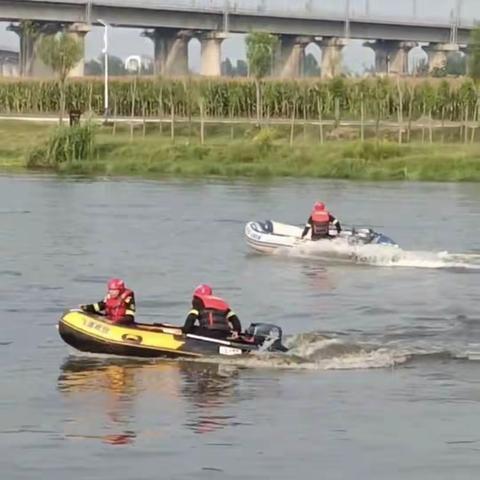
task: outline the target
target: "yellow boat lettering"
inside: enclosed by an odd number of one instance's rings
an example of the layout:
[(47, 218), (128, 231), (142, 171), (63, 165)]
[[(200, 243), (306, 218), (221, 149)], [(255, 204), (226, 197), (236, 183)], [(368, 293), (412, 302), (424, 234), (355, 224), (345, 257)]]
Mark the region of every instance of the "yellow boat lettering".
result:
[(83, 321), (83, 325), (87, 328), (101, 332), (103, 334), (107, 334), (110, 332), (110, 328), (107, 326), (99, 322), (89, 319), (84, 318)]

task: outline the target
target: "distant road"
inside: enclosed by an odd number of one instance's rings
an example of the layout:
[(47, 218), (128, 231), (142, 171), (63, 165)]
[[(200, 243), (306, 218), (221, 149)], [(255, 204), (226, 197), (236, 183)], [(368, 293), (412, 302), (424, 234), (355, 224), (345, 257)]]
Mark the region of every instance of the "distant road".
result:
[[(59, 118), (57, 115), (23, 114), (0, 114), (0, 122), (5, 121), (14, 121), (59, 124)], [(129, 124), (156, 124), (160, 123), (169, 125), (172, 121), (170, 117), (165, 117), (161, 119), (153, 117), (109, 117), (107, 121), (111, 122)], [(466, 124), (463, 122), (457, 122), (433, 120), (429, 122), (428, 117), (410, 122), (412, 128), (458, 128)], [(248, 124), (253, 125), (257, 124), (256, 118), (224, 118), (208, 117), (203, 120), (204, 124), (243, 125)], [(336, 120), (324, 120), (321, 122), (313, 120), (304, 121), (301, 117), (295, 120), (296, 127), (304, 124), (314, 126), (335, 126)], [(264, 118), (261, 123), (265, 126), (272, 125), (291, 125), (293, 121), (289, 118), (272, 118), (268, 119)], [(402, 124), (394, 121), (379, 121), (379, 127), (384, 128), (408, 128), (408, 120), (405, 120)], [(202, 121), (200, 117), (174, 117), (174, 123), (179, 124), (186, 124), (191, 123), (200, 124)], [(338, 127), (354, 127), (359, 128), (362, 126), (362, 121), (345, 119), (338, 122)], [(88, 118), (96, 124), (101, 124), (105, 122), (105, 117), (96, 115)], [(364, 120), (363, 126), (367, 128), (375, 127), (377, 123), (376, 120)], [(467, 122), (468, 128), (479, 128), (478, 122)], [(63, 120), (68, 124), (68, 114)], [(88, 116), (84, 115), (81, 120), (85, 120)]]

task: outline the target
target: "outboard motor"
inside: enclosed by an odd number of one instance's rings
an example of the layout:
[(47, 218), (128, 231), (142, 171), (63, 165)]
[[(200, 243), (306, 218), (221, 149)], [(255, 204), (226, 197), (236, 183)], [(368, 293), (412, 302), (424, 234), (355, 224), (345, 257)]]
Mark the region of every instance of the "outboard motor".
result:
[(389, 246), (393, 246), (398, 247), (398, 244), (393, 240), (389, 237), (383, 234), (379, 233), (378, 232), (372, 243), (380, 245)]
[(353, 228), (351, 231), (351, 236), (346, 239), (350, 245), (366, 245), (371, 244), (387, 246), (399, 246), (392, 239), (381, 233), (379, 233), (370, 228), (366, 228), (358, 229)]
[(281, 328), (273, 324), (259, 323), (253, 323), (245, 330), (245, 335), (252, 337), (254, 340), (254, 344), (260, 346), (265, 346), (264, 350), (271, 351), (278, 351), (285, 352), (288, 350), (282, 343), (282, 337), (283, 333)]
[(375, 233), (373, 230), (364, 228), (360, 229), (352, 228), (351, 232), (351, 236), (347, 240), (350, 245), (363, 245), (367, 244), (372, 243), (375, 237)]

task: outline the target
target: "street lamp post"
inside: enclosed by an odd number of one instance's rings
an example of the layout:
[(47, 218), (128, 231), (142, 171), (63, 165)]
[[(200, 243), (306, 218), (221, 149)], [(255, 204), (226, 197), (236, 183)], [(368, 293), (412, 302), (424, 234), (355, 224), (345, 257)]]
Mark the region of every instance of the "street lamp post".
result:
[(457, 0), (456, 19), (457, 29), (461, 26), (462, 20), (462, 16), (463, 0)]
[(100, 19), (96, 19), (100, 24), (104, 26), (104, 48), (102, 52), (104, 55), (104, 112), (105, 122), (108, 118), (109, 108), (109, 96), (108, 73), (108, 24)]
[(349, 39), (350, 37), (350, 0), (346, 0), (345, 3), (345, 28), (344, 37)]

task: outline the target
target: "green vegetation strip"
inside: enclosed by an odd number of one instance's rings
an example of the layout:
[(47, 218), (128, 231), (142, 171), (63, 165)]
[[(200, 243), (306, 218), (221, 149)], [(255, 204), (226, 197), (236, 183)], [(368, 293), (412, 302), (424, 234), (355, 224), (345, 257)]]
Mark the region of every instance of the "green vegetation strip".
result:
[(378, 180), (480, 181), (480, 144), (413, 144), (401, 145), (391, 142), (362, 142), (338, 141), (321, 144), (307, 136), (291, 147), (287, 139), (272, 130), (263, 130), (259, 133), (248, 129), (243, 132), (242, 138), (231, 140), (229, 129), (219, 128), (209, 134), (207, 143), (202, 145), (195, 137), (189, 136), (187, 128), (178, 132), (174, 142), (166, 136), (160, 136), (158, 130), (145, 132), (137, 131), (132, 137), (129, 129), (118, 127), (114, 136), (111, 127), (95, 127), (95, 140), (90, 125), (69, 129), (22, 122), (0, 122), (0, 168), (6, 170), (14, 168), (56, 172), (64, 174), (99, 175), (129, 175), (147, 177), (177, 176), (184, 177), (205, 177), (210, 176), (255, 178), (292, 177)]

